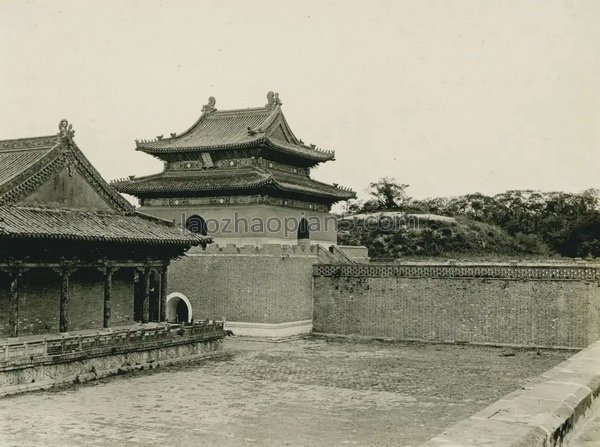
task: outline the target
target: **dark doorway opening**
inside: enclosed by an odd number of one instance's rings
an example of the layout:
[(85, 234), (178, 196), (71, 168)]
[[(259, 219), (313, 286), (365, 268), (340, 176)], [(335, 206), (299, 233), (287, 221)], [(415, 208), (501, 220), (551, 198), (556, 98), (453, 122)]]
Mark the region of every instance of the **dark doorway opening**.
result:
[[(157, 271), (152, 269), (148, 272), (149, 278), (149, 286), (148, 293), (149, 297), (148, 308), (148, 321), (153, 322), (158, 322), (160, 318), (160, 276)], [(139, 322), (144, 321), (143, 309), (143, 305), (145, 297), (145, 293), (144, 289), (145, 285), (145, 274), (136, 270), (134, 272), (134, 321)]]
[(160, 317), (160, 275), (153, 269), (150, 274), (149, 297), (149, 321), (154, 322), (158, 322)]
[(188, 308), (187, 305), (183, 300), (179, 300), (177, 304), (176, 311), (176, 317), (178, 322), (188, 322), (189, 316)]
[(306, 218), (302, 218), (299, 224), (297, 235), (297, 238), (300, 240), (310, 239), (310, 235), (309, 226), (308, 222)]
[(134, 321), (138, 322), (142, 322), (143, 304), (144, 295), (143, 290), (143, 276), (136, 270), (134, 270)]
[(205, 220), (201, 216), (197, 215), (191, 215), (186, 221), (185, 225), (187, 230), (193, 233), (204, 235), (207, 235), (207, 225)]

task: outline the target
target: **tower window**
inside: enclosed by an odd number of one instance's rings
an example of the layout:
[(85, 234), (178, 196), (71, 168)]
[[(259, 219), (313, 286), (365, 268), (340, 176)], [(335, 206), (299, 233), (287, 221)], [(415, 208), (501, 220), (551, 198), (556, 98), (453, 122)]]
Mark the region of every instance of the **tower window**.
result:
[(310, 239), (309, 224), (306, 218), (302, 218), (299, 224), (297, 235), (298, 240), (299, 239)]
[(205, 220), (201, 216), (197, 215), (191, 215), (186, 221), (185, 226), (187, 230), (193, 233), (204, 235), (207, 235), (207, 226)]

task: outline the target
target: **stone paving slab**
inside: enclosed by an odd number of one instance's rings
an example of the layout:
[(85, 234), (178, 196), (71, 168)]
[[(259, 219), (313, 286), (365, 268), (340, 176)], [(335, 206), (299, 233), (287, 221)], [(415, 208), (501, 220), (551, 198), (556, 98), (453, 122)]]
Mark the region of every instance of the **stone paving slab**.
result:
[[(550, 370), (540, 375), (540, 381), (532, 385), (511, 393), (484, 409), (439, 434), (421, 447), (462, 446), (473, 446), (498, 447), (507, 446), (550, 447), (566, 445), (581, 446), (600, 446), (600, 403), (596, 400), (600, 390), (600, 340)], [(574, 437), (579, 437), (582, 441), (574, 441)], [(592, 422), (586, 422), (591, 416)]]
[[(569, 356), (568, 352), (552, 351), (539, 352), (468, 346), (391, 343), (355, 343), (312, 338), (284, 343), (255, 342), (226, 339), (222, 358), (180, 368), (118, 377), (55, 392), (33, 393), (0, 400), (0, 446), (15, 446), (194, 446), (246, 447), (251, 446), (415, 446), (447, 427), (482, 409), (514, 389), (531, 386), (540, 374)], [(490, 423), (482, 421), (482, 430)]]

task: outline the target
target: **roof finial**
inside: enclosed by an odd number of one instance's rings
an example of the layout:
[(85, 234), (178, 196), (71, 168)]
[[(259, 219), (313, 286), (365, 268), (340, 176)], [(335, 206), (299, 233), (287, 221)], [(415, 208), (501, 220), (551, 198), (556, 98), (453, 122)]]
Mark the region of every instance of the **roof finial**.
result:
[(208, 99), (208, 104), (204, 105), (202, 108), (202, 112), (205, 113), (210, 113), (216, 111), (215, 105), (216, 103), (216, 99), (212, 96), (211, 95)]
[(273, 108), (277, 106), (282, 104), (281, 100), (279, 98), (279, 94), (272, 91), (267, 92), (267, 98), (268, 102), (265, 107)]
[(76, 132), (72, 129), (72, 125), (65, 119), (62, 119), (59, 124), (59, 130), (58, 137), (62, 140), (72, 144), (73, 142), (73, 137), (75, 133)]

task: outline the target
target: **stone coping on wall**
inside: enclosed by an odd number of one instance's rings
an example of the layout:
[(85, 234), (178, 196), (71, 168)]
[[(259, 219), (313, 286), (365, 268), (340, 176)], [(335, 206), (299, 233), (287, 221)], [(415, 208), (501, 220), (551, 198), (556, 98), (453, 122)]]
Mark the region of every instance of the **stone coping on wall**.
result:
[(210, 244), (205, 248), (197, 247), (190, 249), (187, 253), (188, 256), (201, 255), (226, 255), (230, 254), (253, 255), (268, 255), (287, 256), (291, 255), (298, 256), (317, 256), (318, 249), (318, 245), (295, 245), (277, 244), (247, 245), (239, 246), (236, 244), (230, 244), (220, 245), (216, 244)]
[(502, 446), (523, 447), (549, 447), (562, 445), (569, 436), (576, 424), (581, 424), (589, 413), (591, 406), (600, 394), (600, 340), (560, 364), (540, 375), (538, 382), (511, 393), (484, 409), (444, 431), (420, 446), (423, 447), (498, 447)]
[(547, 263), (525, 262), (487, 263), (479, 262), (475, 263), (461, 262), (436, 263), (424, 262), (409, 262), (393, 264), (321, 264), (313, 266), (313, 275), (329, 277), (394, 277), (417, 278), (478, 278), (520, 280), (555, 280), (595, 281), (600, 280), (600, 264), (594, 263)]
[(304, 320), (278, 323), (235, 322), (228, 320), (225, 324), (225, 330), (231, 330), (237, 336), (269, 339), (274, 340), (286, 339), (290, 337), (310, 334), (312, 329), (312, 319), (308, 320)]

